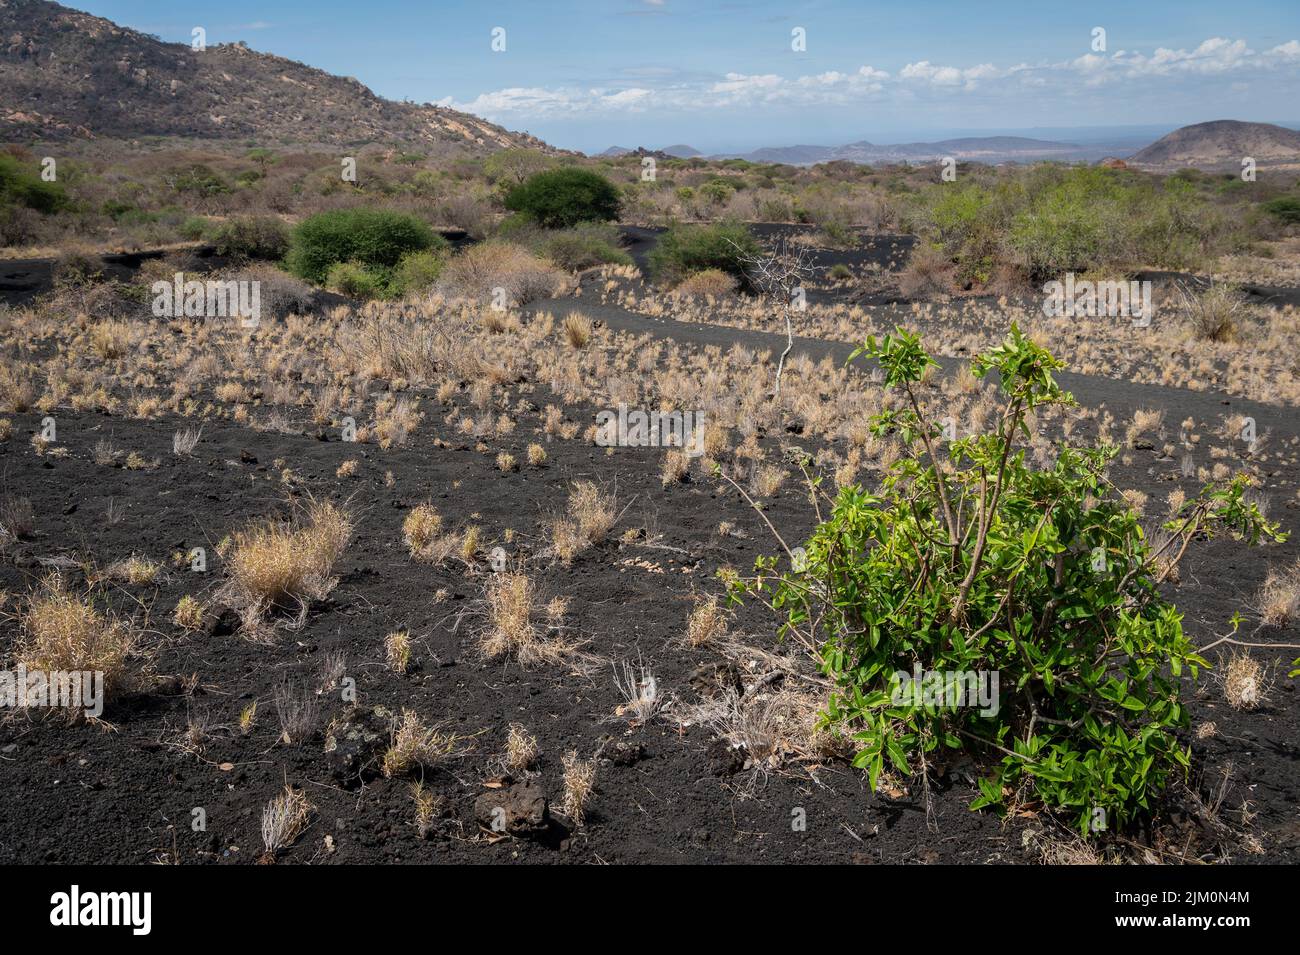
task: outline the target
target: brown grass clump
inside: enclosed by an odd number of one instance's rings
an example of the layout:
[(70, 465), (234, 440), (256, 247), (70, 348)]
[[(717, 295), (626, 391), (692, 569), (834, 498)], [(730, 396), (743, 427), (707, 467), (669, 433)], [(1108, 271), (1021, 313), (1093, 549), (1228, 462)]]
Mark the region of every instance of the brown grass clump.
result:
[(1300, 619), (1300, 561), (1287, 570), (1270, 569), (1257, 598), (1260, 614), (1264, 623), (1269, 626), (1284, 627)]
[(735, 277), (719, 269), (705, 269), (689, 276), (677, 285), (673, 291), (675, 295), (681, 296), (722, 298), (731, 296), (736, 292), (737, 284)]
[(547, 628), (538, 622), (538, 590), (535, 582), (522, 571), (496, 573), (489, 582), (486, 595), (488, 625), (480, 637), (480, 648), (484, 656), (490, 659), (509, 657), (525, 666), (557, 663), (573, 651), (571, 646), (550, 636)]
[(689, 616), (686, 633), (686, 642), (693, 647), (701, 647), (712, 643), (726, 635), (728, 627), (728, 619), (725, 611), (721, 606), (717, 596), (709, 596), (704, 598), (697, 598), (696, 603)]
[(505, 766), (511, 771), (517, 773), (526, 773), (535, 763), (539, 753), (538, 740), (521, 724), (513, 721), (508, 728), (505, 757)]
[(662, 487), (666, 487), (683, 481), (689, 472), (690, 458), (686, 452), (679, 450), (668, 450), (663, 456), (660, 475)]
[(1201, 291), (1190, 290), (1182, 285), (1178, 286), (1185, 317), (1195, 338), (1205, 341), (1224, 342), (1233, 340), (1237, 336), (1247, 312), (1246, 299), (1237, 288), (1228, 284), (1214, 283)]
[(58, 574), (45, 579), (21, 616), (21, 630), (15, 652), (16, 661), (30, 671), (86, 671), (103, 673), (104, 696), (109, 697), (126, 682), (126, 661), (136, 646), (137, 636), (127, 624), (102, 614), (84, 597), (69, 592)]
[(532, 443), (528, 445), (526, 454), (528, 463), (531, 467), (541, 467), (547, 460), (548, 456), (546, 451), (542, 444)]
[(1226, 700), (1234, 708), (1240, 710), (1253, 710), (1263, 703), (1267, 697), (1269, 689), (1263, 667), (1245, 651), (1238, 651), (1229, 657), (1226, 668), (1221, 678)]
[(592, 334), (592, 324), (588, 318), (576, 312), (572, 312), (563, 320), (562, 329), (565, 340), (569, 346), (575, 349), (584, 349), (590, 341)]
[(518, 462), (514, 455), (507, 452), (501, 452), (497, 455), (496, 462), (496, 466), (498, 470), (504, 473), (512, 473), (519, 470)]
[(183, 595), (177, 604), (173, 616), (173, 622), (179, 627), (188, 631), (195, 631), (201, 628), (203, 623), (204, 609), (202, 603), (189, 595)]
[(596, 765), (594, 760), (580, 759), (576, 750), (568, 753), (562, 758), (564, 794), (560, 809), (561, 813), (580, 828), (584, 823), (588, 804), (595, 785)]
[(518, 306), (556, 294), (566, 283), (567, 279), (563, 272), (519, 246), (499, 241), (488, 241), (476, 245), (453, 257), (441, 273), (440, 288), (448, 296), (482, 302), (493, 302), (495, 289), (503, 289), (507, 300), (504, 304)]
[(899, 274), (898, 280), (900, 293), (906, 298), (923, 298), (946, 294), (952, 291), (955, 275), (955, 267), (939, 248), (927, 243), (917, 243), (905, 267)]
[(413, 709), (403, 709), (401, 719), (393, 729), (390, 746), (383, 759), (382, 768), (384, 775), (389, 778), (406, 773), (416, 766), (431, 768), (446, 759), (466, 751), (464, 738), (454, 733), (443, 733), (438, 726), (426, 727)]
[(618, 518), (615, 498), (593, 482), (583, 480), (572, 483), (567, 508), (567, 516), (557, 518), (552, 525), (552, 546), (557, 557), (567, 565), (582, 551), (605, 540)]
[(413, 508), (403, 522), (403, 538), (411, 556), (418, 558), (437, 540), (442, 530), (443, 518), (431, 504), (420, 504)]
[(387, 664), (391, 671), (401, 674), (408, 672), (411, 660), (411, 645), (408, 631), (403, 630), (390, 633), (385, 637), (385, 652)]
[(264, 808), (261, 825), (262, 836), (266, 850), (261, 862), (273, 863), (280, 852), (292, 845), (307, 828), (314, 808), (303, 793), (286, 786), (284, 791), (276, 797)]
[(234, 599), (241, 608), (257, 614), (272, 607), (284, 608), (292, 604), (304, 605), (310, 600), (323, 598), (333, 586), (331, 575), (334, 564), (343, 552), (352, 535), (353, 523), (346, 510), (330, 502), (310, 501), (302, 515), (292, 522), (265, 521), (233, 535), (229, 560), (231, 579), (227, 596)]

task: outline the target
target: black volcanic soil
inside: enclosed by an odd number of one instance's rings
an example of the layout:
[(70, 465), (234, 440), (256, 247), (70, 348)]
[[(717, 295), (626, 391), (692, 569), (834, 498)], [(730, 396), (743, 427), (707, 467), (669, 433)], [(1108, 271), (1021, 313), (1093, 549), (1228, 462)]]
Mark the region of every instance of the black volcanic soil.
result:
[[(549, 441), (546, 467), (503, 476), (493, 465), (500, 449), (522, 457), (539, 421), (522, 416), (516, 433), (483, 453), (443, 424), (439, 401), (425, 393), (426, 417), (405, 448), (388, 450), (314, 437), (255, 432), (228, 422), (208, 422), (192, 458), (171, 454), (179, 419), (143, 421), (57, 410), (58, 438), (68, 457), (37, 457), (28, 441), (41, 416), (11, 415), (16, 434), (0, 446), (1, 491), (32, 499), (37, 533), (0, 564), (0, 590), (23, 593), (55, 564), (74, 564), (88, 552), (102, 565), (138, 552), (158, 560), (198, 545), (209, 551), (208, 574), (172, 568), (156, 586), (116, 589), (111, 602), (150, 631), (152, 687), (108, 706), (105, 726), (21, 717), (0, 721), (0, 862), (253, 862), (261, 853), (261, 809), (290, 782), (316, 806), (312, 827), (282, 858), (283, 863), (452, 862), (718, 862), (1019, 863), (1038, 858), (1021, 840), (1039, 821), (968, 811), (976, 789), (959, 770), (935, 782), (933, 830), (918, 793), (889, 798), (869, 792), (860, 774), (843, 763), (792, 767), (756, 781), (722, 757), (703, 728), (679, 729), (671, 715), (637, 730), (618, 717), (611, 662), (641, 657), (679, 706), (696, 701), (691, 674), (720, 657), (678, 645), (695, 592), (717, 593), (714, 572), (725, 564), (747, 570), (755, 556), (775, 550), (762, 520), (737, 496), (705, 479), (662, 489), (658, 450), (627, 448), (610, 455), (581, 441)], [(536, 557), (547, 516), (563, 509), (567, 482), (586, 476), (615, 487), (626, 510), (610, 541), (578, 557), (570, 568), (536, 558), (529, 565), (548, 595), (568, 595), (574, 631), (602, 661), (589, 675), (481, 661), (474, 640), (488, 563), (432, 568), (409, 560), (401, 543), (401, 524), (410, 506), (431, 499), (453, 526), (476, 522), (493, 542), (513, 528), (512, 561)], [(249, 520), (286, 507), (277, 458), (300, 478), (288, 491), (350, 501), (358, 516), (358, 531), (337, 569), (339, 585), (298, 632), (280, 631), (272, 644), (179, 631), (169, 618), (181, 595), (214, 592), (224, 575), (214, 545)], [(352, 784), (332, 776), (321, 734), (300, 746), (280, 743), (272, 696), (281, 680), (316, 686), (326, 655), (344, 652), (362, 704), (396, 711), (406, 705), (475, 739), (474, 752), (424, 777), (427, 789), (446, 803), (431, 839), (416, 834), (409, 778)], [(1188, 688), (1193, 726), (1212, 720), (1218, 735), (1194, 741), (1193, 788), (1211, 792), (1231, 766), (1225, 808), (1250, 803), (1261, 854), (1226, 845), (1232, 862), (1300, 862), (1299, 705), (1284, 665), (1296, 652), (1256, 651), (1260, 661), (1279, 668), (1269, 701), (1250, 714), (1230, 709), (1211, 676)], [(515, 720), (539, 737), (540, 782), (553, 802), (559, 800), (562, 753), (600, 754), (597, 788), (585, 827), (571, 833), (559, 820), (540, 838), (500, 838), (481, 831), (473, 810)], [(1251, 551), (1227, 539), (1194, 547), (1174, 594), (1196, 643), (1207, 643), (1257, 591), (1269, 567), (1291, 564), (1300, 550), (1293, 542)], [(1279, 447), (1298, 433), (1294, 411), (1198, 393), (1072, 375), (1062, 381), (1081, 401), (1117, 411), (1156, 407), (1209, 422), (1228, 410), (1255, 414)], [(611, 325), (691, 341), (769, 345), (773, 337), (736, 329), (665, 322), (580, 299), (566, 302)], [(1131, 466), (1116, 465), (1115, 482), (1162, 500), (1174, 486), (1197, 489), (1154, 451), (1135, 451)], [(1271, 515), (1295, 535), (1300, 467), (1270, 462)], [(766, 513), (788, 540), (809, 530), (811, 516), (796, 481), (788, 480)], [(414, 637), (417, 668), (401, 676), (384, 667), (383, 637), (403, 627)], [(156, 471), (96, 466), (93, 448), (102, 438), (161, 463)], [(773, 648), (774, 621), (759, 608), (746, 607), (733, 627), (756, 645)], [(206, 712), (214, 729), (198, 755), (176, 745), (189, 716)], [(1208, 843), (1196, 824), (1174, 805), (1159, 820), (1195, 849)], [(617, 541), (623, 530), (645, 525), (661, 536), (651, 546)], [(322, 723), (346, 709), (335, 690), (319, 695)], [(238, 714), (257, 699), (258, 723), (247, 737), (236, 730)], [(840, 355), (841, 345), (800, 341), (807, 353)], [(1294, 630), (1260, 632), (1260, 641), (1300, 642)], [(350, 458), (361, 461), (356, 478), (338, 479), (336, 469)], [(0, 623), (0, 652), (7, 653), (16, 627)], [(195, 808), (206, 811), (206, 832), (190, 828)], [(731, 521), (744, 536), (718, 536), (720, 521)], [(802, 808), (807, 831), (794, 831), (790, 820)]]

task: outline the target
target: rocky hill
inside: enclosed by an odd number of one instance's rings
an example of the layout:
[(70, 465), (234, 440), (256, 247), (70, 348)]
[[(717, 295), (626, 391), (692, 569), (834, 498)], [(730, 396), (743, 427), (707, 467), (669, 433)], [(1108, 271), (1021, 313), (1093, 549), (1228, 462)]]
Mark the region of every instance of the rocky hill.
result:
[(1216, 169), (1240, 169), (1243, 157), (1253, 157), (1259, 166), (1283, 167), (1300, 165), (1300, 132), (1273, 124), (1227, 120), (1220, 120), (1181, 127), (1128, 158), (1129, 165), (1161, 169), (1185, 168)]
[(125, 139), (152, 136), (252, 141), (258, 144), (297, 144), (347, 147), (374, 143), (442, 152), (482, 152), (511, 146), (556, 151), (532, 136), (516, 133), (453, 109), (383, 99), (353, 78), (338, 77), (291, 60), (253, 50), (241, 43), (214, 45), (198, 52), (186, 44), (164, 43), (157, 38), (45, 0), (0, 0), (0, 140), (19, 141), (72, 137)]

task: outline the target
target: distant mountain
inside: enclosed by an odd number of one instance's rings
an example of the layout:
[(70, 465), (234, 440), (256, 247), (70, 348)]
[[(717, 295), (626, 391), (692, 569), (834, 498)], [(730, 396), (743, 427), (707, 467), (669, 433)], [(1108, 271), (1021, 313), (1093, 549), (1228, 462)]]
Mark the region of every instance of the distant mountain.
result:
[(676, 158), (687, 159), (703, 156), (701, 152), (688, 145), (682, 144), (672, 145), (663, 147), (658, 151)]
[(846, 161), (868, 164), (883, 163), (933, 162), (949, 157), (959, 160), (989, 163), (1025, 161), (1048, 159), (1071, 160), (1081, 158), (1087, 150), (1074, 144), (1012, 136), (958, 138), (938, 141), (882, 145), (861, 141), (833, 147), (810, 145), (799, 145), (784, 147), (767, 147), (729, 157), (761, 162), (807, 165), (836, 161)]
[(0, 0), (0, 139), (169, 136), (193, 138), (243, 139), (259, 143), (346, 146), (378, 143), (451, 152), (482, 152), (508, 147), (525, 147), (557, 152), (543, 142), (452, 109), (381, 99), (355, 79), (338, 77), (291, 60), (251, 50), (241, 43), (213, 45), (199, 52), (184, 44), (174, 44), (44, 0)]
[(628, 155), (634, 151), (625, 147), (616, 146), (612, 146), (607, 149), (597, 154), (595, 158), (617, 158)]
[(1131, 165), (1161, 169), (1185, 168), (1216, 169), (1240, 169), (1243, 157), (1252, 157), (1259, 166), (1287, 167), (1300, 165), (1300, 132), (1273, 124), (1227, 120), (1220, 120), (1186, 126), (1172, 132), (1133, 155), (1127, 162)]

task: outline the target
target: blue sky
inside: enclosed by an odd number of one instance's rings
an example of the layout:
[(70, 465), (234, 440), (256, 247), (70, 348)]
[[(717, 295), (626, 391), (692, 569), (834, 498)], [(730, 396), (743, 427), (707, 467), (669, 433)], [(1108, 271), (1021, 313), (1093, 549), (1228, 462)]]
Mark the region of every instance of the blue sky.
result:
[[(809, 0), (805, 2), (649, 0), (426, 0), (420, 3), (374, 0), (176, 2), (172, 0), (71, 0), (70, 5), (171, 41), (188, 42), (193, 26), (205, 27), (209, 44), (243, 39), (251, 46), (358, 79), (385, 97), (453, 105), (565, 147), (596, 151), (607, 147), (687, 143), (708, 152), (800, 143), (837, 144), (866, 139), (879, 143), (1044, 127), (1172, 126), (1220, 118), (1291, 122), (1300, 117), (1300, 4), (1292, 0), (1253, 0), (1247, 3), (1156, 0), (1081, 2), (970, 0)], [(493, 53), (491, 33), (496, 26), (505, 29), (505, 51)], [(806, 34), (806, 50), (792, 50), (792, 30)], [(1105, 29), (1105, 50), (1094, 50), (1096, 26)]]

